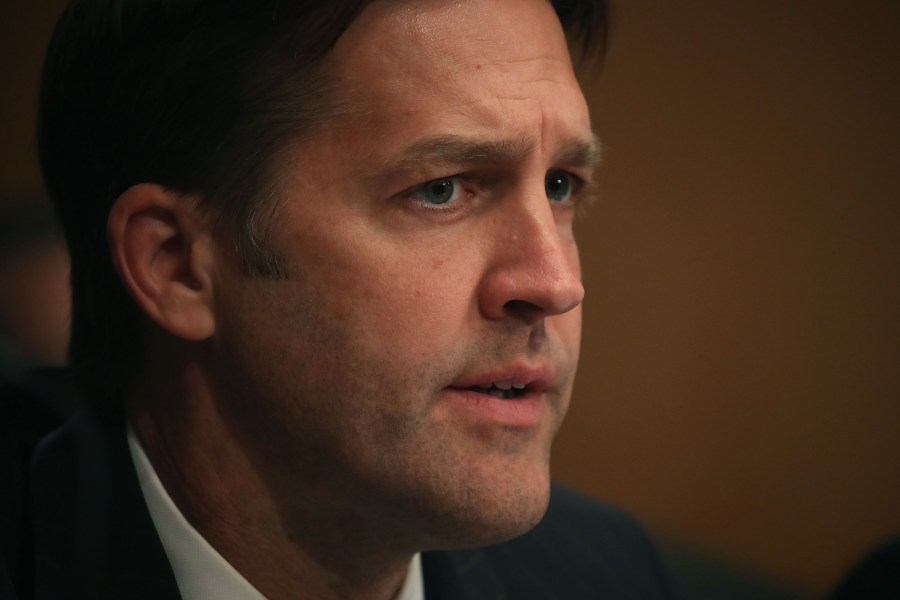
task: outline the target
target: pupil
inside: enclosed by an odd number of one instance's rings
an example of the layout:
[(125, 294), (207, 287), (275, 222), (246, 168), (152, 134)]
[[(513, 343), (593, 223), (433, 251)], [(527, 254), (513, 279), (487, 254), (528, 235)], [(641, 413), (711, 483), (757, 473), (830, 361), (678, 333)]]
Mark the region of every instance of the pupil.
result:
[(453, 192), (453, 185), (452, 181), (446, 179), (433, 182), (430, 186), (430, 200), (435, 204), (443, 204), (447, 202), (452, 198)]

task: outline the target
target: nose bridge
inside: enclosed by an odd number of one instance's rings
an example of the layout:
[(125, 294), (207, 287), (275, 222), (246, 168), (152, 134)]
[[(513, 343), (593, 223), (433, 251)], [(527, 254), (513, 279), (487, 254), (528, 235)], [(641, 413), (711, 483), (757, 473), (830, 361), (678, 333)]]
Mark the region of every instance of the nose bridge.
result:
[(487, 283), (484, 301), (491, 315), (507, 314), (512, 310), (519, 314), (546, 316), (568, 312), (580, 304), (584, 295), (574, 238), (557, 221), (549, 201), (543, 193), (543, 184), (541, 194), (523, 193), (510, 203), (516, 208), (507, 210), (499, 229), (504, 233), (497, 238), (495, 267)]
[(537, 201), (529, 202), (527, 208), (516, 215), (516, 224), (521, 227), (521, 233), (518, 233), (519, 227), (513, 227), (513, 235), (522, 239), (520, 255), (525, 263), (540, 269), (536, 274), (543, 274), (548, 281), (561, 280), (573, 270), (569, 262), (570, 257), (564, 246), (568, 242), (561, 239), (560, 230), (548, 200), (539, 198)]

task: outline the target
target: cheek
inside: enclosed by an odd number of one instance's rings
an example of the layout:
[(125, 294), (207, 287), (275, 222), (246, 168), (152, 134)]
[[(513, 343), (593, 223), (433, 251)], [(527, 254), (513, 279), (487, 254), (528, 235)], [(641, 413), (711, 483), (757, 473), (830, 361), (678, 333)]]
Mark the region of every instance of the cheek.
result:
[(467, 323), (473, 306), (472, 291), (475, 287), (473, 272), (458, 268), (451, 268), (447, 260), (432, 268), (433, 260), (406, 260), (386, 258), (378, 269), (354, 274), (351, 281), (342, 282), (344, 308), (357, 316), (358, 322), (363, 323), (379, 339), (394, 344), (403, 343), (405, 348), (417, 348), (420, 353), (450, 345)]
[[(315, 310), (350, 332), (357, 343), (375, 352), (384, 351), (393, 354), (415, 351), (424, 357), (456, 344), (465, 328), (472, 325), (477, 307), (474, 294), (484, 270), (484, 252), (471, 228), (444, 228), (437, 231), (399, 231), (368, 215), (342, 206), (331, 206), (339, 215), (327, 214), (313, 206), (298, 204), (288, 209), (285, 221), (307, 223), (304, 228), (296, 228), (279, 242), (289, 268), (307, 288), (301, 291), (315, 303)], [(341, 223), (340, 229), (333, 226), (336, 221)]]
[(564, 322), (564, 330), (562, 334), (566, 344), (575, 355), (576, 360), (580, 352), (580, 346), (582, 331), (582, 307), (581, 305), (561, 317)]
[(436, 343), (442, 335), (455, 331), (469, 320), (470, 312), (475, 305), (473, 296), (480, 270), (479, 257), (474, 252), (462, 253), (457, 239), (453, 244), (421, 244), (387, 233), (380, 235), (364, 230), (351, 237), (319, 245), (323, 259), (312, 264), (312, 268), (301, 268), (336, 318), (343, 318), (381, 338), (416, 340), (426, 338)]

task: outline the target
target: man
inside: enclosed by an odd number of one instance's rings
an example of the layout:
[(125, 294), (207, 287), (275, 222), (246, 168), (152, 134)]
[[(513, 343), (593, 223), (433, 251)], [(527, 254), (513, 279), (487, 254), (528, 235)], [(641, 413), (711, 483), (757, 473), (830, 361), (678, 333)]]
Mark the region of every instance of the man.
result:
[(574, 76), (564, 32), (588, 49), (602, 40), (603, 4), (538, 0), (270, 2), (80, 0), (68, 7), (51, 42), (42, 92), (39, 135), (43, 170), (68, 232), (74, 293), (72, 359), (95, 406), (43, 443), (32, 465), (37, 596), (101, 598), (535, 598), (666, 597), (652, 549), (632, 522), (610, 509), (555, 489), (549, 511), (548, 449), (569, 402), (579, 347), (583, 290), (571, 220), (586, 198), (598, 152), (584, 99)]

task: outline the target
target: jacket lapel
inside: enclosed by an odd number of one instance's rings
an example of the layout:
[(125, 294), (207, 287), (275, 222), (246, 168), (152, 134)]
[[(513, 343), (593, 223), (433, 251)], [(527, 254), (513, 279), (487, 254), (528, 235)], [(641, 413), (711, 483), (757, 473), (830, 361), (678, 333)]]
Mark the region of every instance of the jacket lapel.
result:
[(33, 521), (35, 534), (37, 600), (63, 598), (101, 600), (132, 598), (136, 600), (180, 600), (177, 584), (144, 502), (127, 445), (123, 416), (117, 415), (102, 418), (83, 411), (66, 426), (45, 440), (36, 451), (32, 466)]

